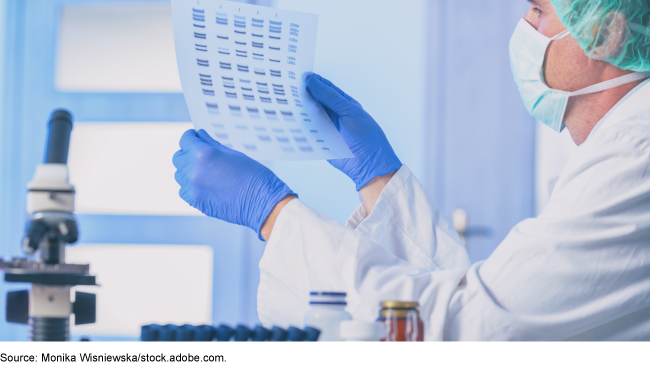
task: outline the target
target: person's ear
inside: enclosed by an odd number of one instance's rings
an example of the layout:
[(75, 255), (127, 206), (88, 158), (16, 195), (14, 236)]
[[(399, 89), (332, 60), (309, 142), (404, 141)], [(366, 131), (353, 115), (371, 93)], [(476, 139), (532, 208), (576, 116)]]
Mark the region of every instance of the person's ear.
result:
[(598, 60), (602, 60), (617, 56), (621, 52), (627, 33), (627, 21), (624, 15), (619, 12), (613, 12), (608, 15), (604, 21), (598, 24), (594, 25), (595, 38), (594, 43), (591, 47), (590, 57)]

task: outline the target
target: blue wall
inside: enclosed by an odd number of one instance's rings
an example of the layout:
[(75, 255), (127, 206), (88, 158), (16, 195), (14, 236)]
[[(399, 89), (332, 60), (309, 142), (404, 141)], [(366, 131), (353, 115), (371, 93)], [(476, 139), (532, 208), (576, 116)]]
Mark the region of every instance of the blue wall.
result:
[[(2, 12), (0, 36), (0, 42), (2, 46), (0, 50), (3, 67), (0, 69), (2, 81), (2, 99), (0, 99), (0, 250), (1, 256), (20, 255), (19, 245), (21, 227), (23, 226), (24, 214), (16, 209), (24, 203), (24, 189), (19, 186), (17, 177), (20, 173), (20, 135), (17, 131), (20, 127), (18, 123), (11, 123), (18, 116), (19, 106), (15, 101), (20, 99), (20, 80), (17, 76), (20, 71), (20, 67), (13, 56), (22, 50), (21, 43), (23, 34), (17, 25), (21, 20), (13, 17), (22, 6), (22, 2), (1, 0)], [(4, 315), (0, 321), (0, 340), (26, 339), (26, 327), (5, 324)], [(0, 314), (5, 314), (5, 306), (4, 295), (7, 290), (25, 287), (18, 285), (7, 285), (3, 281), (0, 285)]]

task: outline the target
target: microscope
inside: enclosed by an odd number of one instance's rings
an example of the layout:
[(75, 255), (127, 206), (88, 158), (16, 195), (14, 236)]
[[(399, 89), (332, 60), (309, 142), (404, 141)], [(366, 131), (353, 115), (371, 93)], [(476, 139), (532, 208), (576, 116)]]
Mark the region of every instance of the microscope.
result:
[[(27, 186), (27, 206), (28, 218), (22, 243), (22, 251), (33, 259), (22, 258), (0, 259), (0, 270), (5, 271), (5, 282), (32, 284), (29, 290), (7, 292), (6, 299), (6, 321), (12, 323), (29, 324), (31, 341), (69, 341), (70, 325), (70, 316), (74, 314), (75, 325), (95, 323), (96, 314), (96, 295), (72, 290), (76, 285), (96, 285), (95, 277), (89, 274), (90, 266), (86, 264), (68, 264), (65, 260), (66, 246), (77, 241), (79, 233), (76, 218), (74, 214), (74, 187), (69, 184), (67, 162), (70, 137), (73, 125), (71, 114), (65, 110), (54, 110), (48, 123), (48, 135), (44, 163), (37, 166), (33, 179)], [(70, 300), (74, 293), (75, 301)]]

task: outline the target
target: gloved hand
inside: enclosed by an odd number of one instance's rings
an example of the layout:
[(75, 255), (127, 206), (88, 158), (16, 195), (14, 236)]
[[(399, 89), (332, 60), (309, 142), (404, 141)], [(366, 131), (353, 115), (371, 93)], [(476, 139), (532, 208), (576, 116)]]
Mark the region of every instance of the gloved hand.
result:
[(269, 169), (244, 154), (228, 148), (211, 138), (206, 131), (201, 130), (197, 133), (193, 129), (185, 132), (180, 141), (181, 150), (174, 154), (173, 163), (176, 168), (175, 179), (181, 187), (179, 194), (190, 205), (208, 216), (232, 223), (246, 226), (254, 230), (259, 236), (262, 225), (277, 203), (289, 195), (297, 195)]
[(371, 181), (374, 177), (386, 175), (401, 168), (402, 164), (391, 147), (383, 131), (370, 115), (366, 112), (358, 102), (346, 94), (329, 81), (314, 73), (307, 81), (307, 87), (316, 100), (320, 102), (356, 158), (329, 160), (329, 163), (344, 173), (354, 181), (357, 190), (359, 190)]

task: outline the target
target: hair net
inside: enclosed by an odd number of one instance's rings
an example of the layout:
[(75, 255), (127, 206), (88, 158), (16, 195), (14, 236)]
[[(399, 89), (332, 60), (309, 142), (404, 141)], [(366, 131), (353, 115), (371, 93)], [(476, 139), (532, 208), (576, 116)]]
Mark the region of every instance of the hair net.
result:
[(586, 53), (588, 57), (598, 60), (603, 60), (623, 69), (635, 71), (650, 71), (650, 0), (550, 0), (560, 20), (570, 32), (573, 38), (577, 40), (581, 47)]

